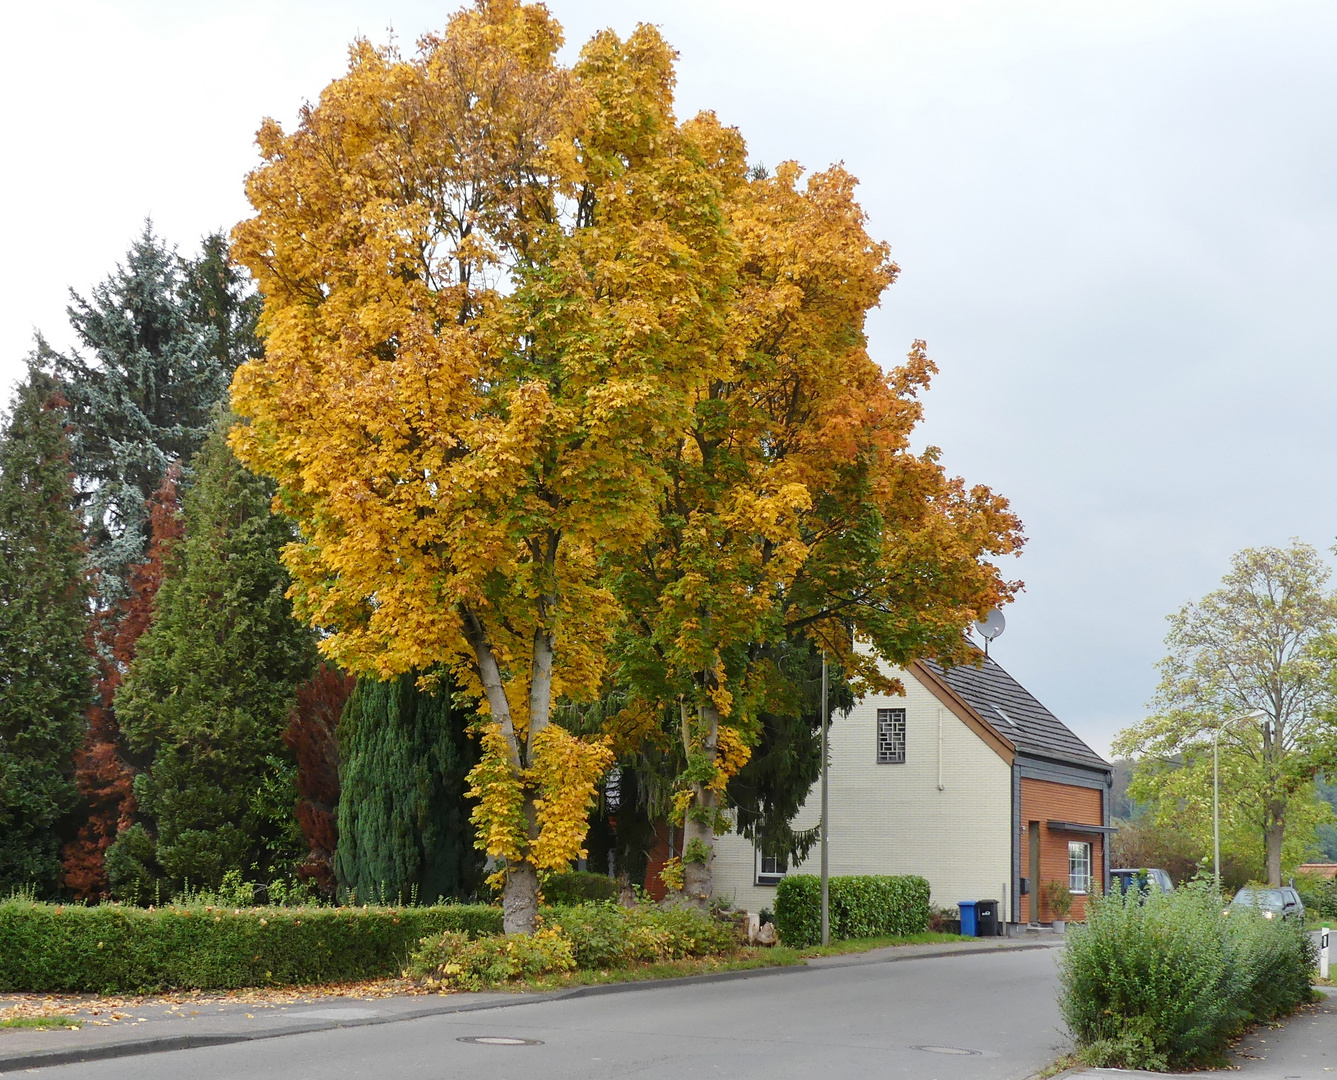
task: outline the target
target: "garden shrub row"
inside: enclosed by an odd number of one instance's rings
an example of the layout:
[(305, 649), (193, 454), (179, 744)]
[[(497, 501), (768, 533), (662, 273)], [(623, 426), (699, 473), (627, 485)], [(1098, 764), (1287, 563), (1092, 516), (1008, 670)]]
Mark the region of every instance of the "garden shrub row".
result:
[(740, 930), (733, 922), (721, 922), (693, 909), (664, 910), (650, 905), (627, 909), (608, 901), (544, 909), (544, 926), (533, 937), (469, 939), (457, 932), (445, 932), (425, 938), (409, 960), (406, 973), (421, 980), (429, 989), (444, 987), (470, 990), (577, 969), (611, 969), (697, 957), (733, 955), (743, 945)]
[(502, 932), (501, 908), (482, 905), (448, 905), (398, 908), (380, 907), (234, 908), (203, 904), (146, 909), (110, 904), (93, 907), (55, 905), (16, 899), (0, 902), (0, 991), (142, 993), (178, 989), (231, 989), (252, 986), (326, 983), (398, 975), (407, 957), (424, 937), (452, 931), (474, 937)]
[(1310, 978), (1315, 961), (1313, 942), (1299, 922), (1267, 918), (1249, 911), (1224, 915), (1222, 900), (1209, 886), (1190, 886), (1167, 895), (1114, 894), (1093, 900), (1085, 926), (1072, 927), (1061, 963), (1060, 1007), (1078, 1048), (1079, 1059), (1088, 1066), (1164, 1070), (1220, 1061), (1228, 1039), (1249, 1023), (1272, 1020), (1311, 1000)]
[[(915, 875), (897, 876), (860, 875), (829, 878), (830, 929), (832, 938), (845, 940), (874, 937), (899, 937), (927, 931), (930, 915), (930, 886), (926, 879)], [(793, 875), (785, 878), (777, 885), (775, 920), (781, 943), (793, 947), (805, 947), (819, 943), (821, 936), (820, 879), (813, 875)]]

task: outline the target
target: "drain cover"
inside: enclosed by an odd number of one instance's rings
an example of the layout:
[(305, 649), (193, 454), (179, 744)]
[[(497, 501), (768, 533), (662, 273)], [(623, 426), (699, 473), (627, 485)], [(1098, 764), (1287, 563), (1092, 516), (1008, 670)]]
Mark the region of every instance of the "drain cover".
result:
[(469, 1037), (458, 1037), (457, 1041), (465, 1043), (500, 1046), (541, 1045), (543, 1040), (525, 1039), (521, 1038), (500, 1036), (473, 1036)]
[(981, 1056), (979, 1051), (970, 1049), (935, 1045), (916, 1045), (911, 1048), (921, 1051), (938, 1054), (964, 1056)]

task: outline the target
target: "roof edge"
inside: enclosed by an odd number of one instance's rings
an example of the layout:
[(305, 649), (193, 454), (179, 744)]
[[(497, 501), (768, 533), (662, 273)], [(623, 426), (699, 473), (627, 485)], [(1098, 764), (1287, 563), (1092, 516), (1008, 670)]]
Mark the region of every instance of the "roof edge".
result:
[(909, 672), (992, 749), (1011, 767), (1018, 751), (1016, 745), (1005, 736), (966, 702), (922, 660), (913, 660), (903, 669)]

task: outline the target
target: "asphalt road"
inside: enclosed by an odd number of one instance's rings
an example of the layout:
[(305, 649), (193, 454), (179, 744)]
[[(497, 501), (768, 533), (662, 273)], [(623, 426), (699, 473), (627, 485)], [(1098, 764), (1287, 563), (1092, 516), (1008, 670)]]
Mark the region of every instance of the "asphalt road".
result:
[[(646, 1080), (721, 1077), (731, 1080), (798, 1078), (877, 1078), (1022, 1080), (1052, 1061), (1063, 1045), (1055, 999), (1057, 951), (1037, 950), (908, 960), (834, 969), (816, 968), (741, 980), (641, 989), (206, 1048), (43, 1069), (40, 1075), (51, 1080), (330, 1080), (347, 1077), (515, 1080)], [(522, 1043), (470, 1040), (528, 1040)]]

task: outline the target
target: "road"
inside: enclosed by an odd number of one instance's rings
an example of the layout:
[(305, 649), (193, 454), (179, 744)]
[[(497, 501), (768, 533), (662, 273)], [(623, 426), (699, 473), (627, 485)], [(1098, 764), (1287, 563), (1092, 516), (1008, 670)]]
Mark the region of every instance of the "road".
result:
[(733, 1080), (800, 1078), (911, 1078), (915, 1080), (1022, 1080), (1052, 1061), (1063, 1045), (1055, 999), (1057, 951), (1041, 949), (807, 969), (732, 981), (646, 988), (211, 1047), (41, 1069), (47, 1080), (326, 1080), (349, 1077), (514, 1080), (650, 1080), (715, 1077)]

